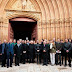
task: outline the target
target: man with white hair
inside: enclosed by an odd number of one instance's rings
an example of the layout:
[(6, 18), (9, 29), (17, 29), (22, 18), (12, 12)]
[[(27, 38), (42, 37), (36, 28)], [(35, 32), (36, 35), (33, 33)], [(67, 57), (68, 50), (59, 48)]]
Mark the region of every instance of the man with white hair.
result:
[(16, 58), (15, 62), (15, 66), (18, 66), (16, 65), (21, 66), (19, 65), (20, 61), (20, 58), (22, 53), (22, 49), (20, 45), (20, 41), (18, 40), (17, 39), (17, 43), (14, 47), (15, 51), (14, 49), (15, 58), (16, 56), (15, 60)]
[(46, 45), (46, 41), (43, 42), (43, 48), (42, 46), (43, 50), (43, 65), (46, 65), (47, 67), (47, 62), (48, 50), (48, 46)]

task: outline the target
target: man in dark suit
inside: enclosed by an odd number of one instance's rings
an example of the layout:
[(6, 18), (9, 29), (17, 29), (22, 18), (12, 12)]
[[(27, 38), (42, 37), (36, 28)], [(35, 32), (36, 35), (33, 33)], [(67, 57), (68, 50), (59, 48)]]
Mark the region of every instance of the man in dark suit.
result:
[(34, 49), (35, 51), (33, 41), (31, 39), (29, 46), (29, 63), (34, 63)]
[(62, 63), (60, 64), (63, 64), (63, 60), (64, 54), (64, 49), (63, 48), (64, 44), (63, 40), (61, 40), (61, 44), (62, 48), (61, 53), (62, 59)]
[[(61, 67), (61, 54), (62, 46), (59, 38), (58, 41), (56, 43), (56, 65), (60, 64)], [(59, 57), (59, 64), (58, 61), (58, 55)]]
[(40, 57), (41, 53), (41, 45), (40, 45), (38, 40), (37, 39), (37, 44), (35, 44), (35, 53), (37, 57), (37, 65), (38, 63), (38, 59), (40, 64), (41, 64), (41, 55)]
[[(22, 39), (19, 39), (20, 42), (20, 46), (22, 50), (23, 48), (22, 43)], [(22, 54), (20, 54), (20, 63), (24, 62), (23, 61), (22, 58)]]
[(19, 65), (20, 61), (20, 57), (22, 54), (22, 49), (20, 45), (20, 41), (18, 40), (16, 45), (14, 47), (14, 54), (16, 57), (16, 61), (15, 59), (16, 63), (15, 61), (15, 66), (18, 66), (16, 65), (21, 66)]
[(71, 43), (68, 42), (68, 39), (65, 39), (64, 47), (63, 47), (65, 54), (65, 66), (67, 66), (67, 55), (68, 57), (69, 67), (71, 67), (71, 49), (72, 51), (71, 47)]
[(27, 57), (27, 47), (28, 47), (26, 43), (26, 40), (23, 44), (22, 42), (23, 49), (22, 50), (22, 54), (23, 64), (25, 64)]
[[(7, 55), (7, 68), (9, 68), (9, 64), (10, 64), (10, 67), (12, 67), (13, 60), (14, 52), (14, 44), (12, 43), (12, 39), (10, 39), (8, 44)], [(9, 59), (10, 59), (10, 63), (9, 63)]]
[(48, 47), (47, 49), (48, 45), (47, 47), (46, 42), (45, 40), (43, 43), (43, 65), (46, 65), (47, 67), (47, 61), (48, 51)]
[(2, 45), (2, 68), (4, 65), (4, 68), (6, 63), (7, 53), (8, 45), (6, 40), (4, 40), (4, 43)]

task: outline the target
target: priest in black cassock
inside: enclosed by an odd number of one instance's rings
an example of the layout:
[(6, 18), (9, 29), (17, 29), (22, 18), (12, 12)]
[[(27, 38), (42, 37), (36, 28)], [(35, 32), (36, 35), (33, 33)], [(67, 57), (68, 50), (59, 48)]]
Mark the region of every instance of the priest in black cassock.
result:
[(22, 43), (23, 49), (22, 50), (22, 54), (23, 64), (25, 64), (27, 57), (27, 47), (28, 47), (26, 43), (26, 39), (24, 43)]
[(33, 41), (31, 39), (29, 46), (29, 63), (34, 63), (34, 50), (35, 52)]

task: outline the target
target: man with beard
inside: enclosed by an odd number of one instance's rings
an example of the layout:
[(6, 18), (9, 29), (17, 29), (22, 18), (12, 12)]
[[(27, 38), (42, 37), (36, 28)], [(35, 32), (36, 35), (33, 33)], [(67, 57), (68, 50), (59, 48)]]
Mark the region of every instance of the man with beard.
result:
[(16, 57), (15, 67), (16, 66), (18, 66), (16, 65), (21, 66), (19, 65), (20, 61), (20, 57), (22, 54), (22, 49), (20, 45), (20, 41), (18, 40), (16, 45), (14, 47), (15, 51), (14, 49), (14, 53)]
[(2, 67), (5, 67), (6, 62), (7, 52), (8, 47), (7, 42), (5, 39), (4, 42), (2, 45)]
[(41, 64), (41, 45), (40, 45), (38, 40), (37, 39), (37, 44), (35, 44), (35, 53), (37, 57), (37, 63), (38, 65), (38, 61), (39, 59), (39, 64)]
[(29, 46), (29, 63), (34, 63), (34, 45), (32, 40), (31, 39)]
[(71, 58), (70, 60), (71, 56), (71, 43), (68, 42), (68, 39), (65, 39), (65, 42), (63, 48), (64, 46), (63, 50), (64, 48), (65, 56), (65, 66), (67, 66), (67, 55), (68, 57), (69, 67), (71, 67)]

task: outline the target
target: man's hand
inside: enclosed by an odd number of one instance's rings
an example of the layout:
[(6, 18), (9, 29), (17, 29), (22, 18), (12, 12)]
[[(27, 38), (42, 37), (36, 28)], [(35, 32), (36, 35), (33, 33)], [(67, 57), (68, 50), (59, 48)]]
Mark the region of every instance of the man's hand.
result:
[(66, 50), (67, 54), (69, 51), (70, 50)]
[(43, 52), (46, 52), (44, 49)]
[(59, 54), (59, 49), (58, 52)]
[(39, 52), (39, 50), (36, 51)]
[(26, 51), (23, 51), (23, 53), (26, 53)]
[(1, 53), (0, 55), (2, 55)]
[(13, 55), (16, 56), (16, 54)]

